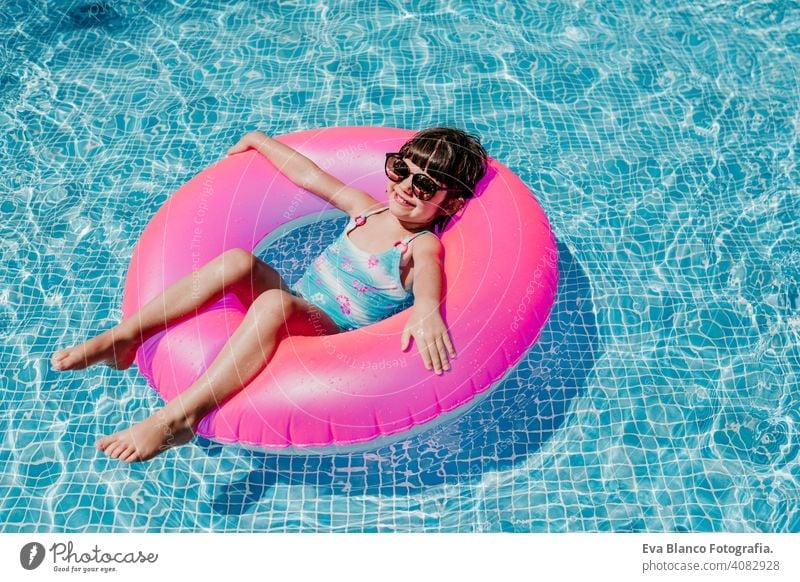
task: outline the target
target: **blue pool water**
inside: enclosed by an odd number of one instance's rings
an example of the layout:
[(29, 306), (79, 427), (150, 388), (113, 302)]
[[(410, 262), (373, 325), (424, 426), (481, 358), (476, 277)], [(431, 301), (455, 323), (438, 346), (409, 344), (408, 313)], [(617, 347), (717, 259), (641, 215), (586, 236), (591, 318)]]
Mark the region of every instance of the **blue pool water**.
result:
[[(800, 165), (800, 4), (788, 1), (507, 2), (268, 2), (4, 1), (0, 16), (0, 274), (0, 530), (5, 532), (186, 531), (732, 531), (800, 532)], [(198, 440), (146, 464), (127, 466), (107, 460), (93, 448), (94, 439), (146, 417), (160, 402), (137, 372), (100, 368), (59, 375), (48, 368), (50, 352), (108, 328), (118, 320), (127, 264), (141, 230), (173, 190), (217, 158), (244, 132), (256, 128), (275, 134), (326, 126), (375, 125), (417, 128), (452, 124), (480, 134), (488, 150), (520, 176), (542, 202), (559, 240), (561, 274), (558, 301), (540, 340), (489, 398), (457, 420), (374, 451), (340, 455), (276, 456)], [(290, 272), (303, 260), (291, 243), (269, 249), (270, 260)], [(299, 233), (319, 242), (331, 233), (323, 223)]]

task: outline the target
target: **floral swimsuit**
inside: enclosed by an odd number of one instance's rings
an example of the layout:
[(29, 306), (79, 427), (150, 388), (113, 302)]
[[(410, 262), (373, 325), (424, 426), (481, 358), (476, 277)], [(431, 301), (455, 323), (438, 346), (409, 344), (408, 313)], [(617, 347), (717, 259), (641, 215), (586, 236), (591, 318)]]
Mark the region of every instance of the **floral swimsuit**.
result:
[(295, 294), (323, 309), (342, 330), (351, 330), (380, 321), (399, 311), (411, 295), (403, 286), (400, 276), (400, 263), (402, 256), (413, 239), (430, 231), (422, 231), (397, 242), (387, 251), (377, 254), (369, 253), (355, 246), (348, 236), (350, 232), (366, 223), (367, 218), (375, 214), (386, 211), (388, 206), (352, 219), (341, 235), (316, 258), (292, 289)]

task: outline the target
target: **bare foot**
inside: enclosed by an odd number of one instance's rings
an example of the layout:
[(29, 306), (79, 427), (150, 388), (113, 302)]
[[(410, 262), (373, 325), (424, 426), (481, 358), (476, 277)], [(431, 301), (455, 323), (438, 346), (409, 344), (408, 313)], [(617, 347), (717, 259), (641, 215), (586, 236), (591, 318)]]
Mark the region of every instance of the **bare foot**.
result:
[(100, 439), (96, 442), (96, 447), (112, 458), (131, 463), (150, 460), (170, 448), (185, 444), (193, 438), (194, 434), (193, 428), (185, 416), (179, 415), (172, 419), (167, 409), (169, 405), (140, 422), (129, 428)]
[(83, 369), (98, 363), (104, 363), (111, 367), (122, 370), (129, 368), (135, 359), (136, 351), (139, 346), (137, 342), (125, 339), (115, 338), (114, 328), (113, 328), (83, 343), (55, 352), (51, 359), (52, 369), (60, 371)]

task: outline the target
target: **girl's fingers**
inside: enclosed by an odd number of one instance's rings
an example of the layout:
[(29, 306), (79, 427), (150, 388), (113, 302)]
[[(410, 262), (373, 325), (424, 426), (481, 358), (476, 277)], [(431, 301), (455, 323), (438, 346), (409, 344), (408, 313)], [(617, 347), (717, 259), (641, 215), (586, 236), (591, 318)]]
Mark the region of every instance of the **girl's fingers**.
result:
[(432, 370), (432, 362), (426, 346), (420, 342), (416, 337), (415, 340), (418, 346), (418, 351), (420, 355), (427, 370)]
[(438, 338), (436, 342), (436, 346), (438, 353), (439, 359), (442, 365), (442, 369), (446, 371), (450, 369), (449, 361), (446, 347), (444, 342), (442, 338)]
[(439, 351), (437, 347), (435, 342), (432, 342), (427, 345), (427, 347), (433, 366), (434, 372), (438, 375), (442, 373), (442, 364)]
[(411, 339), (411, 332), (407, 327), (403, 332), (401, 338), (401, 351), (405, 351), (408, 347)]
[(432, 357), (431, 356), (430, 352), (426, 349), (425, 350), (425, 354), (423, 358), (425, 363), (426, 369), (430, 371), (435, 371), (435, 364)]
[(451, 370), (450, 359), (455, 357), (456, 353), (449, 336), (446, 332), (434, 339), (430, 339), (421, 341), (422, 337), (416, 337), (416, 334), (409, 332), (406, 339), (405, 334), (401, 339), (401, 345), (405, 349), (407, 343), (412, 335), (418, 346), (418, 350), (426, 369), (434, 371), (437, 375), (441, 375), (445, 371)]
[(445, 346), (451, 359), (456, 357), (456, 352), (451, 339), (449, 333), (445, 333), (442, 337)]
[(243, 152), (255, 146), (257, 143), (250, 134), (248, 134), (242, 138), (228, 150), (228, 155), (230, 155)]

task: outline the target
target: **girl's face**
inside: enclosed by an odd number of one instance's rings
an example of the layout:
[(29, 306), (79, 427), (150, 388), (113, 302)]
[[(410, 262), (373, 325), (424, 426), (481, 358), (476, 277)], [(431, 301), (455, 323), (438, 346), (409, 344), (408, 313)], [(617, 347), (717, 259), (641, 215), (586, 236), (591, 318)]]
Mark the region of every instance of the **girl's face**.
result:
[[(398, 182), (388, 180), (387, 189), (390, 211), (399, 219), (406, 223), (422, 226), (428, 225), (441, 215), (445, 213), (451, 213), (457, 211), (461, 204), (456, 203), (461, 198), (452, 198), (448, 201), (446, 186), (433, 179), (418, 166), (408, 159), (403, 158), (410, 170), (409, 176)], [(412, 189), (412, 179), (415, 174), (423, 174), (441, 186), (441, 190), (437, 191), (430, 200), (424, 201), (414, 196)]]

